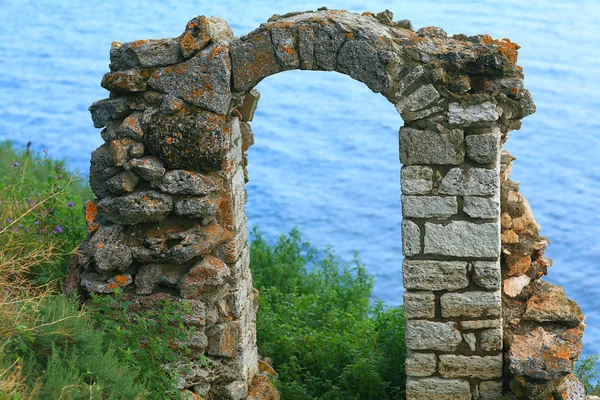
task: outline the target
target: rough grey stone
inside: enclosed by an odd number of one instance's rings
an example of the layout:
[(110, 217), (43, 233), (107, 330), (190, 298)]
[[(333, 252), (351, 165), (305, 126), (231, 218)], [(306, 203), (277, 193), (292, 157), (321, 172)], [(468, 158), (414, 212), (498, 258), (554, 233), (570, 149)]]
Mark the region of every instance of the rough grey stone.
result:
[(405, 369), (407, 376), (418, 377), (425, 377), (433, 375), (437, 370), (437, 356), (433, 353), (420, 353), (409, 351), (406, 358), (405, 363)]
[(131, 111), (127, 99), (122, 97), (115, 98), (112, 98), (100, 100), (93, 103), (89, 108), (95, 128), (101, 128), (107, 125), (109, 119), (118, 119), (126, 117)]
[(495, 328), (493, 329), (488, 329), (481, 332), (480, 339), (480, 347), (482, 351), (491, 352), (502, 351), (502, 328)]
[(85, 288), (89, 292), (103, 294), (112, 293), (116, 288), (129, 286), (133, 281), (131, 275), (127, 274), (114, 276), (107, 278), (100, 274), (86, 269), (82, 274), (81, 279), (81, 286)]
[(446, 218), (456, 214), (458, 211), (457, 197), (449, 196), (412, 196), (402, 195), (402, 211), (403, 217), (416, 218)]
[(406, 319), (416, 319), (420, 318), (433, 319), (435, 316), (435, 295), (431, 292), (419, 292), (405, 291), (403, 305), (404, 303), (404, 311)]
[(100, 200), (97, 205), (99, 213), (108, 220), (116, 224), (121, 224), (130, 225), (142, 223), (160, 221), (172, 210), (172, 200), (170, 196), (149, 190), (135, 193), (120, 197), (107, 197)]
[(423, 27), (419, 29), (416, 33), (420, 36), (425, 37), (429, 37), (445, 39), (448, 36), (446, 32), (441, 28), (433, 26), (426, 26), (428, 27)]
[(208, 18), (204, 16), (199, 16), (189, 21), (184, 32), (181, 36), (180, 43), (182, 55), (186, 58), (190, 58), (212, 41), (221, 40), (228, 41), (232, 39), (234, 35), (226, 21), (220, 18), (212, 16)]
[(126, 117), (117, 130), (117, 134), (119, 138), (126, 137), (131, 138), (135, 140), (139, 140), (144, 136), (143, 121), (142, 123), (143, 116), (143, 112), (134, 112)]
[(273, 45), (274, 52), (278, 59), (284, 70), (297, 69), (299, 68), (300, 64), (299, 56), (295, 49), (297, 48), (296, 43), (297, 40), (295, 35), (292, 35), (288, 29), (275, 27), (271, 29), (271, 38)]
[(246, 40), (234, 39), (230, 44), (230, 53), (232, 68), (233, 81), (235, 90), (245, 91), (253, 87), (265, 77), (282, 71), (272, 45), (270, 31), (252, 33)]
[(163, 96), (163, 100), (159, 108), (161, 113), (166, 114), (172, 114), (177, 112), (185, 107), (184, 101), (174, 96), (168, 94)]
[(201, 195), (206, 195), (218, 189), (218, 186), (214, 179), (208, 176), (186, 170), (173, 170), (165, 173), (160, 180), (152, 182), (152, 186), (159, 189), (163, 192), (174, 194)]
[(501, 319), (492, 319), (490, 320), (485, 320), (463, 321), (460, 322), (461, 328), (464, 330), (473, 330), (491, 328), (497, 328), (501, 326)]
[(89, 183), (92, 190), (96, 196), (100, 198), (110, 196), (111, 192), (107, 185), (107, 180), (114, 176), (116, 172), (112, 170), (113, 164), (113, 159), (109, 145), (103, 144), (91, 153)]
[(136, 293), (147, 295), (152, 293), (159, 284), (176, 287), (177, 285), (189, 269), (189, 267), (185, 265), (151, 264), (145, 264), (140, 267), (137, 274), (135, 276)]
[(473, 281), (479, 286), (485, 289), (500, 289), (501, 284), (500, 261), (473, 261)]
[(132, 143), (130, 147), (129, 148), (129, 155), (133, 158), (138, 158), (144, 155), (145, 149), (143, 144), (141, 143)]
[(213, 219), (217, 212), (218, 208), (218, 203), (213, 199), (206, 197), (191, 197), (175, 203), (174, 208), (175, 214), (179, 216), (185, 216), (193, 218), (198, 218), (202, 219), (204, 224)]
[(463, 163), (464, 159), (464, 150), (463, 131), (458, 129), (452, 130), (446, 133), (440, 133), (432, 131), (421, 130), (405, 127), (400, 128), (400, 160), (403, 165), (420, 164), (434, 164), (438, 165), (447, 164), (453, 164), (457, 165)]
[(104, 75), (101, 84), (102, 87), (112, 92), (121, 93), (142, 92), (147, 90), (147, 81), (150, 75), (151, 71), (142, 69), (135, 68), (126, 71), (110, 72)]
[(404, 259), (402, 268), (404, 288), (411, 290), (455, 290), (467, 287), (470, 284), (467, 276), (467, 261), (445, 261), (423, 260), (410, 260)]
[(412, 112), (410, 111), (406, 111), (402, 113), (402, 117), (403, 121), (407, 122), (411, 122), (417, 120), (422, 119), (436, 113), (443, 111), (443, 108), (440, 106), (434, 106), (427, 109)]
[(155, 67), (171, 65), (183, 61), (183, 55), (182, 55), (178, 38), (167, 38), (169, 39), (147, 40), (141, 40), (123, 44), (120, 57), (111, 63), (111, 69), (128, 69), (134, 67)]
[(125, 138), (123, 139), (118, 139), (110, 141), (110, 151), (112, 155), (113, 164), (116, 166), (121, 167), (125, 165), (131, 158), (130, 150), (135, 143), (132, 139)]
[(433, 187), (433, 170), (431, 167), (423, 166), (403, 166), (401, 169), (401, 185), (402, 193), (406, 195), (417, 195), (430, 193)]
[(226, 278), (230, 275), (230, 271), (227, 265), (219, 259), (210, 255), (206, 255), (203, 259), (192, 267), (178, 283), (181, 297), (186, 298), (199, 298), (202, 300), (209, 300), (216, 301), (223, 297), (229, 292), (228, 287), (223, 287), (226, 283)]
[(479, 400), (503, 400), (503, 394), (502, 381), (482, 381), (479, 385), (479, 393), (480, 397)]
[(165, 174), (166, 170), (164, 167), (164, 163), (158, 157), (152, 156), (137, 158), (131, 160), (126, 164), (124, 166), (125, 169), (130, 169), (147, 181), (154, 181), (159, 179)]
[(500, 203), (499, 196), (495, 196), (490, 198), (470, 196), (465, 196), (463, 206), (463, 211), (468, 215), (473, 218), (491, 219), (496, 218), (500, 215)]
[(472, 352), (476, 351), (476, 347), (477, 341), (476, 337), (474, 333), (463, 333), (462, 335), (464, 340), (467, 344)]
[(85, 253), (94, 259), (94, 268), (100, 273), (104, 273), (114, 271), (126, 271), (132, 262), (132, 254), (130, 248), (123, 243), (122, 230), (122, 226), (105, 224), (100, 226), (98, 230), (92, 236), (89, 243), (85, 248)]
[(204, 109), (223, 115), (227, 114), (231, 96), (230, 81), (231, 71), (228, 46), (223, 42), (217, 42), (199, 52), (191, 59), (178, 65), (157, 69), (148, 82), (148, 86), (179, 98)]
[(462, 337), (457, 328), (457, 324), (453, 322), (438, 322), (418, 320), (408, 320), (406, 326), (406, 345), (409, 350), (433, 350), (449, 352), (454, 351), (462, 342)]
[(500, 291), (496, 292), (476, 292), (454, 293), (445, 293), (440, 298), (442, 316), (445, 318), (451, 318), (455, 317), (464, 318), (478, 318), (501, 317), (501, 296)]
[(342, 45), (346, 40), (345, 33), (341, 26), (328, 23), (330, 24), (317, 25), (313, 25), (314, 33), (313, 52), (316, 63), (320, 70), (331, 71), (335, 69), (336, 65), (336, 57)]
[(458, 167), (450, 170), (442, 180), (439, 186), (439, 193), (450, 195), (465, 195), (488, 196), (498, 195), (499, 187), (499, 175), (496, 169), (475, 168), (465, 169)]
[(408, 378), (406, 388), (407, 400), (471, 400), (471, 394), (469, 382), (465, 380), (453, 379), (445, 379), (437, 377), (429, 378)]
[[(256, 88), (252, 88), (245, 96), (242, 105), (237, 108), (240, 113), (242, 117), (242, 121), (247, 122), (253, 120), (254, 114), (257, 108), (258, 102), (260, 99), (260, 92)], [(251, 131), (248, 124), (249, 129), (251, 133)]]
[(421, 253), (420, 230), (417, 224), (409, 220), (405, 219), (402, 222), (402, 247), (404, 256), (412, 256)]
[(439, 372), (442, 377), (447, 378), (468, 378), (491, 379), (502, 377), (502, 368), (503, 362), (502, 355), (490, 356), (471, 356), (453, 355), (439, 355)]
[(338, 56), (336, 70), (366, 84), (374, 93), (382, 93), (388, 91), (391, 85), (391, 79), (385, 67), (381, 62), (377, 53), (372, 44), (361, 40), (352, 40), (346, 42), (342, 47)]
[(449, 256), (464, 257), (497, 258), (500, 253), (500, 229), (499, 222), (478, 224), (466, 221), (452, 221), (446, 225), (425, 222), (424, 253)]
[(435, 101), (440, 97), (439, 93), (432, 84), (423, 86), (419, 87), (416, 91), (399, 101), (396, 105), (397, 111), (402, 115), (406, 112), (413, 112), (424, 109)]
[(133, 192), (137, 184), (140, 182), (141, 178), (136, 174), (132, 171), (124, 171), (110, 178), (106, 183), (106, 185), (112, 194), (119, 195), (127, 193)]
[(450, 124), (458, 124), (464, 126), (468, 126), (475, 123), (496, 121), (502, 114), (502, 108), (494, 103), (489, 102), (480, 104), (463, 106), (458, 103), (450, 103), (448, 116)]
[(493, 132), (476, 135), (469, 135), (465, 137), (466, 144), (467, 156), (472, 160), (482, 164), (496, 163), (497, 162), (500, 150), (500, 145), (501, 133), (499, 128), (496, 128)]
[(395, 94), (396, 100), (401, 100), (402, 96), (407, 89), (423, 76), (425, 72), (425, 68), (420, 65), (414, 68), (407, 73), (397, 84), (397, 88)]

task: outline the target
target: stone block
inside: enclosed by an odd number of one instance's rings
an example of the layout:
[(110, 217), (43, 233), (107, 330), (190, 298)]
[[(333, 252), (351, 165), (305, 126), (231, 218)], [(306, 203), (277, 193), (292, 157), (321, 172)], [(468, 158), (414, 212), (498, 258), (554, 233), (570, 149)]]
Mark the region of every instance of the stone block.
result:
[(218, 189), (218, 185), (213, 178), (202, 174), (185, 170), (173, 170), (165, 173), (161, 179), (150, 184), (163, 192), (174, 194), (197, 195), (206, 195)]
[(420, 230), (417, 224), (405, 218), (402, 222), (402, 249), (403, 255), (409, 257), (421, 253)]
[(473, 279), (476, 284), (481, 287), (485, 289), (500, 289), (501, 285), (500, 261), (474, 261), (473, 264)]
[(499, 222), (478, 224), (466, 221), (452, 221), (445, 225), (426, 222), (425, 225), (424, 248), (424, 254), (430, 254), (463, 257), (497, 258), (500, 254), (500, 231)]
[(260, 98), (260, 92), (256, 88), (252, 88), (245, 96), (242, 105), (237, 108), (240, 113), (242, 117), (242, 121), (247, 122), (252, 121)]
[(502, 350), (502, 328), (495, 328), (481, 331), (480, 340), (480, 350), (488, 352), (498, 352)]
[(401, 170), (401, 185), (402, 193), (406, 195), (418, 195), (430, 193), (433, 187), (433, 170), (431, 167), (423, 166), (403, 166)]
[(469, 126), (478, 123), (489, 123), (498, 120), (502, 113), (502, 108), (496, 104), (489, 102), (485, 103), (472, 105), (462, 105), (458, 103), (450, 103), (449, 108), (448, 117), (450, 124), (453, 124), (465, 126)]
[(437, 356), (433, 353), (421, 353), (413, 352), (409, 351), (406, 358), (405, 365), (406, 375), (414, 377), (425, 377), (433, 375), (437, 370)]
[(433, 131), (415, 129), (406, 127), (400, 128), (400, 160), (403, 165), (422, 164), (430, 164), (441, 165), (448, 164), (457, 165), (463, 163), (465, 151), (464, 152), (463, 130), (455, 129), (445, 133), (441, 133)]
[(421, 78), (425, 73), (425, 69), (422, 65), (418, 65), (418, 66), (409, 71), (403, 78), (398, 81), (396, 89), (395, 96), (397, 100), (401, 100), (403, 95), (405, 91)]
[(116, 224), (131, 225), (149, 222), (154, 222), (162, 220), (173, 208), (173, 203), (171, 197), (154, 191), (148, 191), (138, 192), (119, 197), (107, 197), (100, 200), (97, 205), (98, 210), (101, 216), (110, 221)]
[(277, 57), (284, 70), (298, 69), (300, 65), (299, 55), (297, 51), (297, 35), (292, 31), (294, 30), (278, 27), (273, 27), (271, 30), (271, 38), (275, 54)]
[(215, 288), (222, 286), (226, 283), (226, 278), (230, 276), (230, 271), (227, 265), (219, 259), (213, 256), (207, 255), (201, 261), (197, 263), (179, 280), (178, 285), (181, 297), (186, 299), (193, 298), (199, 298), (203, 300), (217, 300), (223, 297), (214, 295)]
[(229, 321), (225, 323), (215, 325), (207, 330), (208, 344), (207, 354), (215, 356), (226, 357), (233, 357), (240, 338), (239, 325)]
[(470, 378), (489, 379), (502, 378), (502, 373), (503, 360), (501, 354), (494, 356), (471, 356), (453, 355), (439, 355), (439, 372), (442, 377), (447, 378)]
[(412, 196), (402, 195), (402, 211), (403, 217), (416, 218), (447, 218), (458, 213), (458, 205), (457, 198), (453, 196)]
[(421, 320), (408, 320), (406, 326), (406, 345), (409, 350), (434, 350), (448, 352), (453, 352), (462, 342), (462, 337), (455, 322), (437, 322)]
[(182, 200), (174, 204), (174, 211), (176, 215), (202, 219), (204, 225), (211, 221), (215, 216), (217, 212), (219, 203), (218, 200), (208, 197), (191, 197)]
[(250, 34), (246, 40), (236, 39), (230, 43), (230, 52), (234, 89), (243, 91), (251, 88), (267, 76), (272, 75), (282, 70), (272, 45), (270, 32), (264, 31)]
[(445, 293), (440, 298), (441, 309), (442, 317), (447, 318), (478, 318), (501, 317), (501, 296), (500, 291), (496, 292), (476, 292), (454, 293)]
[(504, 280), (503, 291), (506, 295), (513, 298), (520, 294), (525, 287), (531, 282), (531, 278), (526, 275), (520, 275), (522, 276), (512, 277)]
[(110, 178), (106, 183), (108, 188), (112, 194), (119, 195), (133, 192), (138, 183), (140, 182), (141, 178), (136, 174), (132, 171), (124, 171)]
[(111, 72), (105, 74), (101, 82), (102, 87), (112, 92), (118, 93), (139, 92), (147, 91), (147, 81), (153, 71), (152, 69), (139, 69), (135, 68), (127, 71)]
[(479, 385), (478, 389), (479, 393), (479, 400), (503, 400), (503, 392), (502, 381), (482, 381)]
[(208, 18), (204, 16), (198, 16), (193, 19), (187, 24), (184, 32), (180, 37), (180, 43), (182, 55), (186, 58), (190, 58), (212, 41), (221, 40), (228, 41), (232, 39), (234, 35), (226, 21), (220, 18), (212, 16)]
[(201, 51), (188, 61), (175, 65), (157, 69), (148, 81), (150, 87), (184, 100), (201, 108), (223, 115), (227, 114), (231, 97), (230, 79), (231, 71), (228, 45), (224, 42), (217, 42)]
[(405, 289), (414, 290), (429, 290), (433, 291), (440, 290), (455, 290), (465, 288), (470, 284), (467, 275), (467, 261), (444, 261), (422, 260), (412, 260), (404, 259), (402, 268), (403, 272), (403, 281)]
[(474, 330), (490, 328), (497, 328), (501, 327), (501, 319), (487, 319), (489, 320), (484, 320), (462, 321), (460, 323), (462, 330)]
[[(388, 91), (391, 86), (391, 77), (387, 71), (386, 66), (382, 63), (376, 50), (372, 44), (366, 41), (358, 40), (349, 40), (344, 43), (338, 55), (336, 70), (350, 76), (354, 79), (364, 83), (375, 93), (384, 93)], [(434, 100), (440, 97), (436, 90), (437, 97)]]
[(463, 211), (472, 218), (491, 219), (499, 218), (500, 210), (500, 203), (499, 196), (489, 197), (491, 198), (470, 196), (465, 196), (463, 206)]
[(137, 173), (140, 176), (147, 181), (154, 181), (159, 179), (165, 174), (166, 170), (164, 167), (164, 163), (157, 157), (153, 156), (147, 156), (149, 157), (136, 158), (131, 160), (126, 164), (124, 166), (125, 169), (130, 169)]
[(445, 379), (437, 377), (425, 378), (412, 378), (408, 377), (406, 390), (407, 400), (471, 400), (471, 394), (469, 381), (456, 379)]
[(456, 167), (450, 170), (442, 180), (439, 186), (439, 193), (447, 195), (457, 195), (494, 196), (499, 194), (499, 177), (497, 169), (476, 168), (464, 169)]
[(495, 128), (492, 132), (488, 133), (473, 135), (468, 135), (465, 139), (466, 143), (467, 157), (476, 162), (482, 164), (496, 163), (499, 157), (501, 133), (499, 128)]
[(408, 319), (420, 319), (418, 318), (433, 319), (435, 316), (435, 295), (431, 292), (419, 292), (405, 291), (404, 296), (404, 301), (403, 301), (405, 317)]
[[(140, 40), (123, 44), (118, 51), (111, 51), (117, 57), (111, 57), (111, 70), (116, 70), (140, 67), (157, 67), (171, 65), (183, 61), (183, 56), (181, 53), (179, 38), (167, 38), (169, 39), (145, 40)], [(120, 57), (116, 55), (120, 52)]]
[(89, 108), (93, 122), (95, 128), (101, 128), (107, 125), (109, 119), (118, 119), (126, 117), (131, 111), (127, 99), (122, 97), (118, 97), (114, 98), (105, 99), (94, 102)]
[(412, 93), (401, 100), (395, 105), (397, 110), (401, 115), (405, 112), (412, 112), (424, 109), (435, 101), (440, 98), (440, 95), (433, 85), (429, 84), (420, 87)]

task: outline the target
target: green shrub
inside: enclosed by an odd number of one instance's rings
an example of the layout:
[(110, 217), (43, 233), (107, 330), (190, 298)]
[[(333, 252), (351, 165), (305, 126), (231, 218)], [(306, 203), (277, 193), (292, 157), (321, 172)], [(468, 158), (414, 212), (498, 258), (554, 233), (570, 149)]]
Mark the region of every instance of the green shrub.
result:
[(275, 246), (270, 246), (255, 228), (251, 245), (251, 266), (255, 286), (259, 289), (259, 309), (257, 319), (257, 339), (260, 353), (270, 357), (279, 375), (276, 384), (283, 400), (320, 399), (341, 399), (380, 400), (404, 398), (405, 383), (404, 364), (406, 352), (404, 341), (404, 320), (402, 307), (386, 308), (380, 303), (372, 307), (369, 302), (373, 281), (357, 257), (350, 263), (340, 263), (331, 247), (326, 248), (323, 257), (307, 243), (303, 242), (297, 230), (292, 230), (288, 236), (281, 236)]
[(592, 381), (597, 380), (598, 371), (597, 371), (595, 366), (597, 361), (600, 359), (600, 355), (595, 354), (578, 361), (574, 372), (575, 374), (584, 386), (586, 393), (590, 395), (600, 395), (600, 383), (597, 382), (596, 385), (592, 384)]

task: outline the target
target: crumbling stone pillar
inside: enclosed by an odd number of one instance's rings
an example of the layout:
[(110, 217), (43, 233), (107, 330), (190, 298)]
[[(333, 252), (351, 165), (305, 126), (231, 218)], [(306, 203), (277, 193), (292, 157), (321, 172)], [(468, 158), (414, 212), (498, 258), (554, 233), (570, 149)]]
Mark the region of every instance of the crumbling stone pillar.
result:
[(441, 28), (427, 27), (414, 32), (409, 21), (393, 22), (391, 12), (354, 14), (345, 11), (321, 9), (316, 12), (278, 14), (249, 34), (236, 39), (223, 19), (195, 17), (178, 38), (112, 44), (110, 70), (101, 81), (111, 97), (93, 104), (89, 110), (106, 143), (92, 153), (90, 184), (97, 198), (86, 205), (90, 236), (80, 249), (79, 267), (74, 270), (85, 290), (103, 294), (119, 286), (134, 300), (147, 305), (164, 296), (191, 304), (194, 314), (190, 322), (197, 329), (190, 347), (209, 358), (208, 371), (198, 369), (191, 360), (188, 374), (181, 378), (181, 388), (211, 399), (253, 399), (266, 380), (258, 378), (255, 332), (256, 295), (249, 272), (248, 230), (245, 212), (246, 151), (253, 141), (250, 124), (259, 94), (254, 88), (266, 76), (292, 69), (338, 71), (366, 84), (373, 92), (383, 94), (396, 108), (406, 124), (399, 130), (402, 198), (405, 307), (407, 322), (407, 395), (409, 399), (492, 399), (502, 394), (502, 324), (500, 258), (500, 144), (510, 130), (520, 128), (520, 119), (535, 110), (516, 60), (516, 45), (507, 40), (498, 41), (486, 36), (448, 36)]

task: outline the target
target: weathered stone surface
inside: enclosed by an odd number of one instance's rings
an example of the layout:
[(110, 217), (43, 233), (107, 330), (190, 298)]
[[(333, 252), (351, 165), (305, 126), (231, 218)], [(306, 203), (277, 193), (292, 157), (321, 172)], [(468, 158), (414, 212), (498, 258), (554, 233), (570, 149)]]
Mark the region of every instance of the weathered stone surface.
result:
[(148, 85), (155, 89), (182, 99), (201, 108), (223, 115), (227, 114), (231, 96), (230, 81), (231, 71), (228, 45), (223, 42), (217, 42), (199, 52), (191, 59), (185, 62), (175, 65), (157, 69), (149, 80)]
[(146, 40), (140, 40), (128, 43), (124, 43), (119, 50), (114, 52), (119, 57), (111, 57), (111, 70), (117, 70), (141, 67), (154, 67), (165, 66), (178, 63), (184, 60), (182, 56), (178, 38), (168, 38), (170, 39)]
[(166, 170), (164, 167), (164, 163), (157, 157), (153, 156), (146, 156), (148, 157), (136, 158), (131, 160), (126, 164), (124, 166), (125, 169), (130, 169), (145, 180), (150, 182), (155, 181), (161, 178), (165, 174)]
[(93, 260), (93, 265), (97, 272), (104, 273), (114, 271), (126, 271), (132, 262), (132, 254), (130, 249), (122, 241), (122, 226), (116, 225), (103, 224), (95, 232), (86, 246), (82, 246), (81, 251), (83, 254)]
[(512, 277), (504, 280), (503, 287), (503, 292), (508, 296), (513, 298), (520, 294), (525, 287), (531, 282), (531, 278), (526, 275), (520, 275), (522, 276)]
[(117, 139), (110, 142), (110, 151), (112, 156), (113, 164), (116, 166), (121, 167), (125, 164), (132, 158), (130, 154), (130, 150), (132, 146), (135, 142), (129, 138), (124, 138), (122, 139)]
[(502, 350), (502, 328), (496, 328), (494, 329), (488, 329), (481, 332), (480, 339), (480, 347), (482, 351), (491, 352), (498, 352)]
[(384, 65), (380, 60), (379, 56), (373, 45), (367, 41), (359, 40), (351, 40), (345, 42), (338, 54), (336, 70), (366, 84), (374, 93), (383, 93), (388, 91), (391, 86), (391, 78)]
[(484, 320), (462, 321), (460, 323), (462, 330), (474, 330), (492, 328), (497, 328), (501, 327), (501, 319), (490, 319), (488, 320)]
[(419, 320), (407, 320), (406, 339), (406, 345), (409, 350), (434, 350), (450, 352), (454, 351), (462, 342), (462, 337), (457, 328), (457, 324), (452, 322), (438, 322)]
[(249, 389), (247, 400), (280, 400), (280, 396), (275, 388), (266, 375), (261, 374), (255, 376)]
[(416, 91), (399, 101), (396, 105), (397, 110), (403, 117), (405, 112), (413, 112), (424, 109), (435, 101), (440, 97), (439, 93), (432, 84), (423, 86), (419, 87)]
[(473, 168), (468, 169), (456, 168), (452, 168), (442, 180), (439, 186), (439, 194), (457, 195), (493, 196), (497, 194), (499, 190), (499, 177), (498, 173), (495, 169)]
[(564, 288), (547, 284), (538, 286), (536, 292), (531, 296), (527, 302), (526, 310), (522, 319), (540, 322), (557, 322), (573, 326), (578, 326), (584, 321), (584, 317), (580, 309), (576, 303), (565, 296)]
[(473, 261), (473, 281), (479, 286), (485, 289), (500, 289), (501, 283), (501, 278), (500, 265), (499, 261)]
[(102, 294), (112, 293), (113, 289), (122, 288), (128, 286), (132, 283), (132, 276), (128, 274), (118, 275), (112, 276), (108, 278), (104, 278), (103, 275), (97, 273), (90, 270), (86, 270), (82, 273), (81, 280), (81, 286), (89, 292), (91, 293)]
[(412, 260), (404, 259), (402, 268), (403, 272), (403, 282), (406, 289), (413, 290), (455, 290), (467, 287), (469, 283), (467, 276), (467, 261), (444, 261), (422, 260)]
[(127, 137), (131, 138), (135, 140), (139, 140), (143, 137), (144, 133), (143, 122), (143, 112), (133, 112), (123, 120), (118, 129), (116, 133), (117, 133), (118, 138)]
[(237, 108), (242, 117), (242, 121), (247, 122), (252, 121), (260, 98), (260, 92), (256, 88), (252, 88), (245, 96), (242, 105)]
[(450, 103), (449, 106), (448, 118), (450, 123), (465, 126), (469, 126), (476, 123), (483, 123), (497, 121), (502, 114), (502, 108), (494, 103), (489, 102), (480, 104), (463, 106), (458, 103)]
[(501, 133), (499, 128), (496, 128), (493, 132), (476, 135), (469, 135), (465, 137), (466, 144), (467, 156), (472, 160), (479, 163), (484, 164), (496, 163), (497, 162), (500, 150), (500, 143)]
[(406, 291), (404, 294), (404, 301), (403, 301), (405, 317), (409, 319), (416, 319), (420, 318), (433, 319), (435, 316), (435, 295), (431, 292), (420, 292)]
[(172, 169), (211, 170), (220, 169), (226, 147), (226, 137), (229, 133), (229, 128), (226, 123), (226, 117), (209, 111), (196, 110), (170, 115), (159, 113), (153, 114), (149, 121), (148, 131), (144, 136), (144, 141), (152, 153), (160, 157)]
[(473, 218), (491, 219), (498, 218), (500, 211), (500, 200), (498, 196), (491, 197), (491, 198), (471, 196), (464, 196), (463, 211), (468, 215)]
[(478, 390), (479, 388), (479, 396), (480, 396), (479, 400), (503, 400), (503, 390), (501, 381), (482, 381), (479, 385)]
[(222, 286), (226, 283), (226, 279), (230, 273), (229, 269), (225, 263), (219, 259), (213, 256), (207, 255), (198, 263), (193, 266), (178, 283), (180, 294), (183, 298), (197, 298), (202, 295), (207, 291), (214, 295), (215, 287)]
[(231, 42), (230, 47), (230, 51), (234, 89), (239, 90), (247, 90), (254, 86), (265, 77), (282, 71), (271, 42), (271, 36), (269, 32), (263, 32), (251, 33), (246, 40), (236, 39)]
[(545, 380), (558, 379), (572, 372), (573, 363), (580, 354), (582, 345), (580, 341), (583, 334), (583, 327), (555, 329), (549, 332), (540, 326), (524, 335), (515, 335), (508, 353), (509, 368), (512, 374), (529, 378)]
[(401, 100), (404, 92), (422, 77), (424, 76), (426, 70), (422, 65), (418, 65), (407, 73), (397, 84), (395, 95), (397, 100)]
[(180, 38), (180, 43), (182, 55), (186, 58), (190, 58), (206, 46), (212, 41), (221, 40), (228, 41), (232, 39), (234, 35), (226, 21), (220, 18), (212, 16), (208, 18), (204, 16), (199, 16), (189, 21), (184, 32)]
[(421, 249), (420, 238), (420, 230), (417, 224), (405, 218), (402, 222), (402, 250), (404, 256), (412, 256), (420, 253)]
[(439, 355), (439, 372), (442, 377), (447, 378), (469, 378), (492, 379), (502, 377), (502, 366), (503, 362), (501, 354), (494, 356), (471, 356), (453, 355)]
[(103, 144), (91, 153), (91, 159), (89, 181), (90, 186), (95, 195), (100, 198), (110, 196), (111, 192), (106, 184), (108, 179), (110, 179), (115, 173), (110, 169), (113, 165), (113, 159), (109, 145)]
[(153, 222), (162, 220), (172, 209), (172, 197), (151, 190), (134, 193), (120, 197), (106, 197), (99, 201), (97, 207), (101, 215), (108, 220), (116, 224), (121, 224), (130, 225), (148, 222)]
[(464, 150), (463, 131), (458, 129), (452, 130), (446, 133), (440, 133), (432, 131), (421, 130), (405, 127), (400, 128), (400, 160), (403, 165), (420, 164), (461, 164), (464, 160)]
[(433, 375), (437, 370), (437, 356), (433, 353), (420, 353), (409, 351), (406, 358), (405, 365), (405, 369), (407, 376), (418, 377), (424, 377)]
[(217, 212), (219, 203), (218, 200), (206, 197), (190, 197), (174, 204), (174, 208), (175, 214), (179, 216), (185, 216), (193, 218), (199, 218), (203, 220), (203, 224), (205, 224), (213, 219)]
[(429, 378), (409, 378), (407, 381), (407, 400), (471, 400), (471, 394), (469, 382), (465, 380), (453, 379), (445, 379), (437, 377)]
[(499, 222), (478, 224), (466, 221), (452, 221), (446, 225), (436, 224), (425, 222), (424, 254), (431, 254), (462, 257), (470, 257), (493, 258), (498, 257), (500, 253), (500, 241)]
[(569, 374), (564, 378), (558, 386), (555, 391), (555, 399), (562, 400), (592, 400), (592, 398), (597, 396), (586, 397), (586, 392), (584, 387), (575, 374)]
[(402, 195), (402, 211), (403, 217), (414, 218), (446, 218), (456, 214), (458, 211), (458, 205), (457, 198), (452, 196), (412, 196)]
[(298, 69), (300, 65), (299, 55), (296, 50), (297, 46), (297, 36), (293, 31), (285, 27), (273, 27), (271, 30), (271, 38), (275, 54), (284, 70)]
[(141, 143), (133, 143), (129, 149), (129, 155), (134, 158), (138, 158), (144, 155), (145, 149), (144, 145)]
[(206, 195), (218, 189), (218, 185), (214, 178), (198, 173), (186, 170), (172, 170), (165, 173), (160, 180), (152, 182), (152, 186), (164, 192), (172, 194), (201, 195)]
[(159, 108), (160, 112), (164, 114), (174, 114), (180, 111), (185, 108), (185, 102), (178, 98), (169, 94), (164, 95)]
[(211, 253), (218, 245), (225, 243), (231, 240), (233, 234), (214, 223), (207, 226), (197, 226), (180, 232), (169, 230), (159, 236), (146, 238), (144, 242), (144, 246), (133, 248), (133, 256), (137, 261), (147, 263), (177, 263), (182, 264), (196, 257)]
[(154, 70), (148, 69), (139, 69), (135, 68), (126, 71), (110, 72), (104, 75), (101, 84), (102, 87), (112, 92), (120, 93), (137, 92), (142, 92), (147, 90), (147, 81)]
[(464, 318), (478, 318), (501, 317), (501, 295), (499, 291), (497, 292), (476, 292), (454, 293), (445, 293), (440, 298), (442, 317), (447, 318), (457, 317)]
[(226, 357), (230, 357), (234, 356), (235, 352), (236, 339), (239, 337), (239, 327), (231, 322), (227, 322), (222, 324), (218, 324), (212, 327), (207, 333), (209, 339), (208, 354), (216, 356)]
[(140, 182), (141, 178), (136, 174), (132, 171), (125, 171), (118, 174), (109, 179), (106, 183), (107, 188), (109, 189), (112, 194), (119, 195), (133, 192), (137, 184)]
[(95, 128), (101, 128), (107, 125), (109, 119), (117, 119), (126, 117), (131, 112), (127, 99), (120, 97), (112, 98), (100, 100), (92, 104), (89, 108)]
[(336, 57), (346, 39), (345, 32), (343, 27), (330, 21), (327, 21), (321, 25), (313, 24), (314, 33), (313, 52), (317, 68), (312, 68), (327, 71), (331, 71), (335, 69), (337, 60)]
[(433, 187), (433, 171), (431, 167), (423, 166), (403, 166), (401, 170), (401, 185), (402, 193), (406, 195), (418, 195), (430, 193)]
[(145, 264), (140, 267), (135, 277), (136, 293), (145, 295), (152, 294), (159, 284), (175, 287), (181, 280), (188, 270), (187, 265), (149, 264)]

